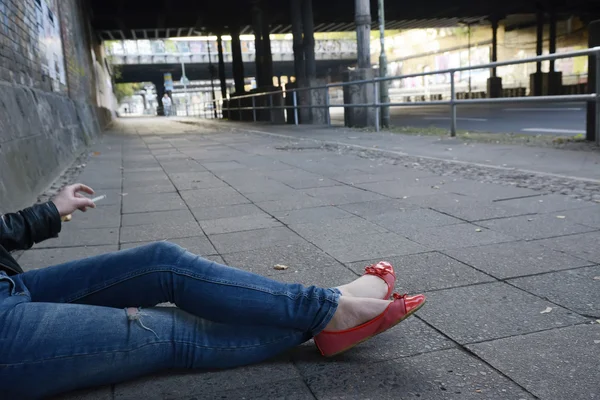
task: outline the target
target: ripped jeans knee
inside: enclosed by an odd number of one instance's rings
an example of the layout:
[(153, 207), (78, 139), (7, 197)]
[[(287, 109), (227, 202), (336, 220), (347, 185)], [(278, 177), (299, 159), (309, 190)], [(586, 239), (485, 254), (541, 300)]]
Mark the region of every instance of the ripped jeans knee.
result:
[(133, 323), (137, 322), (141, 328), (147, 331), (151, 332), (155, 335), (157, 339), (159, 338), (156, 332), (150, 328), (145, 325), (142, 320), (142, 316), (150, 316), (147, 314), (142, 313), (141, 307), (126, 307), (125, 310), (128, 321)]

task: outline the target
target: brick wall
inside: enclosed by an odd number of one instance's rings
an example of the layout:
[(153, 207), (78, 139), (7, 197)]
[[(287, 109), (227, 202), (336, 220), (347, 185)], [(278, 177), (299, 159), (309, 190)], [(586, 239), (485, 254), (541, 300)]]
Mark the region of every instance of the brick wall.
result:
[[(101, 125), (105, 126), (111, 119), (110, 102), (97, 100), (108, 96), (112, 90), (109, 77), (103, 69), (104, 60), (93, 60), (92, 49), (95, 45), (89, 22), (87, 0), (0, 0), (0, 213), (13, 210), (32, 204), (41, 191), (57, 177), (101, 132)], [(106, 96), (98, 96), (96, 75), (101, 72), (102, 77)]]
[(43, 73), (41, 59), (41, 43), (39, 39), (37, 24), (37, 4), (35, 0), (0, 0), (0, 80), (16, 83), (45, 90), (51, 90), (51, 82)]

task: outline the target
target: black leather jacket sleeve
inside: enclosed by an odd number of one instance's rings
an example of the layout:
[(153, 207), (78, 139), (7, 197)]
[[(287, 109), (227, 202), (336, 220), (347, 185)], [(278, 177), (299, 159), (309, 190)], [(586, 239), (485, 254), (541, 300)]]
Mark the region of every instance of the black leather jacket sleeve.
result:
[(34, 243), (38, 243), (49, 238), (57, 237), (61, 229), (61, 221), (59, 213), (52, 201), (30, 207), (16, 213), (11, 213), (0, 215), (0, 245), (8, 251), (30, 249)]

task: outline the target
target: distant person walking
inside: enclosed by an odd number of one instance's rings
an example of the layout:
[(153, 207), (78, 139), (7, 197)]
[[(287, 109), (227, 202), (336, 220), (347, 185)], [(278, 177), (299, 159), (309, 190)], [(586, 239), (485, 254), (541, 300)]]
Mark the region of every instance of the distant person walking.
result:
[(168, 94), (166, 93), (165, 93), (162, 100), (164, 112), (165, 117), (166, 116), (170, 116), (172, 111), (172, 101)]

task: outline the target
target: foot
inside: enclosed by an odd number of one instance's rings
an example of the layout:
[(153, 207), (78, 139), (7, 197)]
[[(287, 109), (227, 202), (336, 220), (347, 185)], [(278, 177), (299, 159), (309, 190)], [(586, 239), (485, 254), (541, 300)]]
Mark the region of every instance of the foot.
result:
[(340, 297), (337, 309), (332, 319), (325, 328), (326, 331), (340, 331), (350, 329), (360, 325), (373, 319), (385, 311), (391, 302), (386, 300), (373, 299), (369, 298), (347, 297)]
[(379, 277), (374, 275), (364, 275), (348, 284), (337, 287), (342, 296), (367, 298), (376, 299), (384, 299), (388, 291), (388, 287), (385, 281)]

